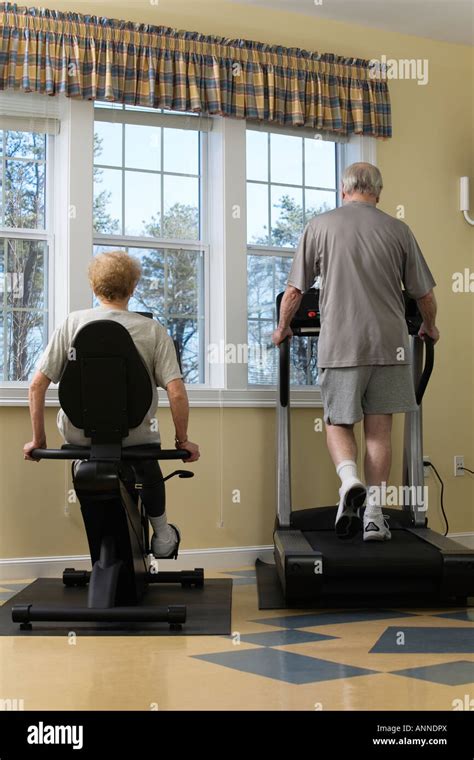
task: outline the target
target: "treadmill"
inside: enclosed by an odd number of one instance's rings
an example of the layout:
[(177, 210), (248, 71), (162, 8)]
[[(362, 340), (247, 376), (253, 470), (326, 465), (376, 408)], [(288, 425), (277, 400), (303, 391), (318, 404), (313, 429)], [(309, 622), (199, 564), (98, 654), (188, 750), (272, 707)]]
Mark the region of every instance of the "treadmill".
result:
[[(428, 528), (427, 509), (423, 495), (424, 477), (422, 437), (422, 401), (434, 364), (433, 341), (419, 339), (418, 334), (422, 319), (415, 302), (404, 294), (406, 318), (410, 339), (411, 362), (418, 409), (405, 415), (403, 468), (404, 502), (402, 508), (383, 508), (384, 515), (388, 515), (392, 539), (386, 542), (363, 542), (362, 531), (352, 538), (343, 540), (337, 537), (334, 529), (336, 506), (293, 510), (291, 494), (290, 439), (290, 361), (291, 341), (287, 338), (279, 345), (279, 370), (277, 408), (277, 516), (274, 535), (276, 569), (283, 594), (285, 606), (386, 606), (390, 604), (418, 606), (449, 605), (464, 606), (474, 604), (474, 551)], [(319, 290), (311, 289), (303, 295), (301, 305), (291, 324), (293, 335), (316, 339), (320, 330)], [(282, 295), (277, 298), (278, 317)]]

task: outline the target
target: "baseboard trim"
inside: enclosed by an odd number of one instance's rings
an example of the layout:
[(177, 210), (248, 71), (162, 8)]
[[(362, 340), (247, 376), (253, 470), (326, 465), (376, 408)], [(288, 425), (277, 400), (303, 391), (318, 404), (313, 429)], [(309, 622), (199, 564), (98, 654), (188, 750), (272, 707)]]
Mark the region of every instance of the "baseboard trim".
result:
[[(231, 547), (188, 550), (183, 550), (176, 561), (162, 561), (163, 568), (181, 570), (196, 566), (209, 570), (224, 570), (248, 566), (253, 566), (257, 558), (267, 561), (273, 561), (273, 546), (263, 545), (263, 546)], [(90, 569), (90, 559), (88, 555), (68, 555), (70, 556), (27, 557), (0, 559), (0, 581), (23, 579), (29, 579), (39, 577), (60, 577), (65, 567), (73, 567), (77, 569)], [(474, 549), (474, 530), (473, 532), (449, 533), (448, 537), (464, 545), (470, 549)]]
[(474, 549), (474, 531), (470, 532), (454, 533), (448, 533), (447, 537), (452, 539), (458, 542), (471, 549)]
[[(248, 547), (233, 547), (186, 550), (181, 551), (177, 560), (167, 560), (159, 562), (163, 569), (172, 569), (179, 570), (195, 567), (202, 567), (206, 570), (224, 570), (248, 566), (253, 566), (257, 558), (269, 561), (273, 559), (273, 546), (252, 546)], [(70, 556), (27, 557), (0, 559), (0, 581), (23, 579), (30, 579), (40, 577), (60, 577), (65, 567), (73, 567), (77, 569), (91, 569), (90, 557), (86, 555), (74, 555)]]

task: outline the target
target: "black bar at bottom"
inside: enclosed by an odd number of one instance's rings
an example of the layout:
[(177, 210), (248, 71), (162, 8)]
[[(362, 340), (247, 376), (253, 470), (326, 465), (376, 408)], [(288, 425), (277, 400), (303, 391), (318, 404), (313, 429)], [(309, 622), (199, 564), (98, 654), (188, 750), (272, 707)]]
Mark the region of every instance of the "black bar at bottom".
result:
[[(122, 758), (131, 736), (143, 747), (156, 746), (157, 726), (176, 729), (181, 747), (190, 754), (196, 749), (196, 736), (204, 730), (211, 735), (216, 723), (216, 712), (205, 710), (199, 702), (199, 693), (194, 694), (195, 713), (191, 712), (189, 692), (193, 689), (170, 689), (166, 695), (170, 706), (158, 712), (151, 710), (145, 698), (141, 709), (136, 706), (141, 694), (121, 670), (120, 711), (102, 710), (102, 704), (96, 704), (96, 691), (90, 688), (87, 694), (89, 711), (80, 708), (72, 685), (70, 695), (71, 709), (60, 712), (48, 709), (52, 701), (45, 687), (43, 696), (36, 697), (34, 701), (43, 701), (46, 706), (43, 711), (31, 710), (29, 700), (25, 699), (25, 710), (0, 711), (1, 752), (4, 760), (77, 757), (96, 760), (102, 753), (105, 738), (108, 756)], [(300, 709), (282, 709), (280, 721), (291, 721), (292, 729), (300, 736), (316, 736), (320, 746), (332, 746), (353, 756), (355, 751), (366, 760), (392, 758), (403, 760), (472, 760), (474, 747), (472, 724), (472, 711), (451, 707), (453, 693), (446, 695), (446, 686), (439, 690), (436, 705), (442, 700), (446, 710), (398, 711), (349, 709), (337, 711), (323, 709), (325, 686), (318, 682), (305, 686), (308, 699), (301, 698)], [(261, 694), (253, 679), (252, 686), (247, 685), (237, 694), (225, 684), (208, 699), (210, 708), (215, 707), (220, 723), (232, 741), (232, 746), (243, 754), (248, 752), (248, 732), (257, 724), (273, 756), (280, 750), (281, 732), (275, 732), (276, 708), (262, 710)], [(31, 740), (38, 738), (40, 722), (53, 733), (56, 726), (64, 733), (70, 727), (70, 745), (59, 746)], [(285, 706), (285, 695), (296, 688), (290, 684), (277, 682), (281, 704)], [(164, 687), (177, 676), (172, 667), (167, 672), (159, 674)], [(458, 692), (461, 700), (468, 688), (461, 686)], [(424, 682), (424, 689), (434, 686)], [(250, 711), (253, 706), (257, 710), (254, 715)], [(240, 731), (234, 730), (238, 720)]]
[(186, 619), (186, 605), (179, 605), (152, 607), (117, 607), (97, 609), (74, 607), (51, 607), (31, 605), (17, 605), (12, 608), (12, 622), (24, 623), (44, 621), (45, 622), (90, 622), (155, 622), (184, 623)]

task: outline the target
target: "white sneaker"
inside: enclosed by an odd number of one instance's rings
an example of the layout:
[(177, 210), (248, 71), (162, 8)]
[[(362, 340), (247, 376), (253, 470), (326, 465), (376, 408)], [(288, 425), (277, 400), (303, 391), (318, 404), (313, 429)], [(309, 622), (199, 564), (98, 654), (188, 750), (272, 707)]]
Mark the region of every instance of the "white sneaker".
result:
[(168, 528), (168, 535), (164, 538), (155, 534), (153, 534), (151, 541), (151, 551), (155, 558), (160, 559), (176, 559), (178, 555), (178, 551), (181, 539), (180, 530), (175, 526), (169, 523)]
[(359, 508), (363, 506), (366, 498), (366, 488), (360, 480), (356, 478), (349, 478), (341, 487), (339, 491), (340, 499), (335, 524), (335, 528), (337, 536), (342, 539), (350, 538), (362, 529), (362, 525), (359, 514)]
[(364, 514), (364, 521), (363, 519), (364, 526), (363, 537), (364, 541), (386, 541), (391, 539), (391, 534), (387, 519), (381, 512), (380, 514), (373, 516)]

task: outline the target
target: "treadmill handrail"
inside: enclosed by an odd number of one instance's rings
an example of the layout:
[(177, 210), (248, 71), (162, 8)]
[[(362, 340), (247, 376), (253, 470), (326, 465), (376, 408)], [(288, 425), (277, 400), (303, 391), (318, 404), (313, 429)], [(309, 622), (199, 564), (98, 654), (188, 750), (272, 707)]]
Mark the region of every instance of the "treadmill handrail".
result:
[[(189, 450), (173, 449), (162, 449), (158, 447), (152, 448), (148, 445), (141, 448), (138, 446), (129, 451), (126, 446), (121, 450), (120, 460), (170, 460), (187, 459), (191, 456)], [(72, 447), (65, 449), (48, 449), (38, 448), (34, 449), (30, 452), (30, 456), (36, 460), (44, 459), (85, 460), (89, 460), (91, 456), (91, 447)]]
[(280, 386), (279, 390), (280, 400), (280, 405), (285, 408), (289, 405), (290, 383), (289, 371), (290, 351), (290, 338), (286, 337), (279, 345), (279, 370)]
[(423, 340), (425, 347), (425, 359), (423, 371), (418, 384), (418, 388), (416, 390), (416, 401), (419, 407), (420, 406), (427, 386), (433, 370), (434, 364), (434, 342), (432, 338), (426, 335)]

